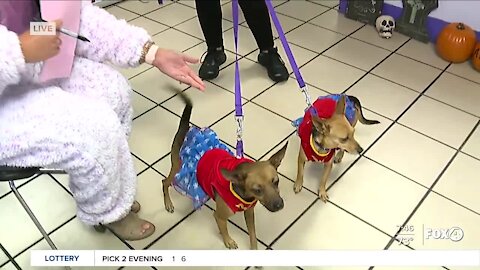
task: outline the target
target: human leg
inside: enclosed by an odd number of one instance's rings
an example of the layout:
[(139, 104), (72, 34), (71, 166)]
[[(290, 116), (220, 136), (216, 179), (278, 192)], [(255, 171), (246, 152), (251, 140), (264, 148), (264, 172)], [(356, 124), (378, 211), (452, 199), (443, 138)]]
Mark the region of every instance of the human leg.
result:
[(207, 52), (205, 57), (199, 70), (199, 76), (205, 80), (210, 80), (216, 78), (219, 73), (219, 68), (226, 60), (226, 55), (223, 48), (222, 18), (222, 14), (220, 0), (195, 0), (197, 13), (202, 30), (204, 36), (207, 44)]
[(118, 230), (118, 226), (114, 228), (119, 236), (133, 240), (144, 238), (152, 234), (155, 229), (153, 225), (134, 216), (132, 221), (131, 207), (133, 203), (136, 190), (136, 178), (126, 136), (115, 112), (104, 102), (72, 94), (56, 87), (37, 89), (13, 89), (0, 97), (0, 164), (12, 166), (37, 167), (52, 167), (64, 170), (71, 176), (69, 186), (77, 205), (77, 218), (89, 225), (122, 223), (122, 230)]
[(239, 2), (245, 17), (247, 23), (253, 34), (260, 51), (258, 58), (258, 62), (267, 69), (268, 75), (272, 80), (277, 82), (286, 81), (288, 78), (288, 72), (283, 61), (278, 53), (277, 48), (274, 47), (274, 43), (272, 29), (268, 9), (264, 1), (260, 0), (240, 0)]

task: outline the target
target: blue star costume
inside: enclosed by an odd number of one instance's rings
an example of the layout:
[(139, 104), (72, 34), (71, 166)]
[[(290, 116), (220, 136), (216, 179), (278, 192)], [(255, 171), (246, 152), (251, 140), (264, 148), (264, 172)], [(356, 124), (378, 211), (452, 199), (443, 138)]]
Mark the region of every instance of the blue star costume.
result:
[(181, 167), (178, 173), (176, 174), (172, 184), (179, 193), (188, 197), (193, 201), (194, 208), (198, 209), (210, 199), (210, 198), (198, 183), (197, 174), (197, 169), (198, 163), (204, 154), (208, 151), (214, 149), (222, 149), (233, 155), (233, 152), (223, 143), (219, 139), (216, 133), (209, 128), (203, 128), (191, 127), (186, 136), (180, 151)]

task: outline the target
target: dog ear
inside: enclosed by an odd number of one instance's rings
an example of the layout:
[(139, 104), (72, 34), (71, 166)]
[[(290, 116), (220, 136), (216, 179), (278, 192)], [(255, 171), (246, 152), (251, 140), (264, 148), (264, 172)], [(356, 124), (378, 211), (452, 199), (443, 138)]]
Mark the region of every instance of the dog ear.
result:
[(226, 169), (222, 168), (220, 170), (223, 177), (229, 181), (235, 184), (243, 183), (245, 180), (247, 176), (246, 173), (240, 170), (236, 169), (230, 171)]
[(317, 116), (313, 115), (315, 116), (312, 116), (312, 122), (315, 129), (323, 135), (327, 135), (329, 133), (330, 129), (329, 125), (326, 122), (326, 120), (322, 119)]
[(277, 169), (281, 164), (282, 161), (285, 156), (288, 144), (288, 142), (287, 142), (284, 147), (283, 147), (278, 151), (270, 157), (268, 161)]
[(339, 100), (337, 102), (336, 106), (335, 113), (338, 114), (344, 115), (345, 114), (346, 106), (346, 95), (341, 95)]

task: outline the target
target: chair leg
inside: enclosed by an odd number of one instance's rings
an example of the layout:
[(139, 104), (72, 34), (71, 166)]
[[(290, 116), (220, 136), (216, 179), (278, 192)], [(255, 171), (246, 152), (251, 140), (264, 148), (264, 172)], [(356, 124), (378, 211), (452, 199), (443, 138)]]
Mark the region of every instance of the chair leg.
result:
[(53, 250), (57, 250), (57, 248), (50, 238), (49, 236), (39, 222), (23, 198), (20, 194), (15, 185), (13, 181), (9, 181), (9, 184), (11, 189), (15, 195), (16, 197), (23, 207), (42, 235), (49, 245)]

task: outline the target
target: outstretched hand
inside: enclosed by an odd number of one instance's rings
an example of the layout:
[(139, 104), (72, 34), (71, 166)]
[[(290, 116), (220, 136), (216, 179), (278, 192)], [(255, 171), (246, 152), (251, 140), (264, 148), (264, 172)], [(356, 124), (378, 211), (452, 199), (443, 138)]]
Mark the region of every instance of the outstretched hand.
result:
[(194, 64), (199, 62), (199, 59), (194, 58), (181, 53), (176, 52), (172, 50), (164, 49), (159, 48), (156, 53), (155, 58), (153, 65), (157, 67), (160, 71), (172, 78), (178, 81), (192, 86), (202, 91), (205, 89), (205, 84), (195, 72), (191, 69), (190, 64)]

